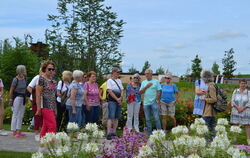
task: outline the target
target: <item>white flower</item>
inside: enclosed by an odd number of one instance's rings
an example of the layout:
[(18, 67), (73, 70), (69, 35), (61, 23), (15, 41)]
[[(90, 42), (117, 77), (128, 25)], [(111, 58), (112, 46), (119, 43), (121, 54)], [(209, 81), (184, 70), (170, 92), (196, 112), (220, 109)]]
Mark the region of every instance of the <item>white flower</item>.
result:
[(153, 151), (152, 150), (149, 146), (145, 145), (146, 146), (142, 146), (139, 151), (138, 158), (142, 158), (147, 157), (151, 155)]
[(200, 158), (200, 156), (196, 154), (192, 154), (187, 157), (189, 158)]
[(192, 141), (192, 147), (205, 147), (206, 145), (206, 140), (203, 138), (197, 137), (193, 137), (189, 140)]
[(194, 125), (195, 124), (196, 125), (205, 125), (207, 123), (203, 120), (205, 119), (200, 118), (196, 118), (195, 121)]
[(51, 143), (56, 140), (56, 136), (55, 133), (46, 133), (46, 135), (41, 139), (40, 143), (43, 144), (47, 144)]
[(55, 152), (56, 156), (61, 156), (65, 154), (67, 152), (69, 152), (69, 147), (67, 146), (61, 146), (57, 148)]
[(70, 137), (64, 132), (60, 132), (55, 135), (55, 136), (58, 141), (63, 143), (64, 144), (69, 143), (70, 139)]
[(99, 138), (103, 138), (104, 134), (104, 132), (102, 131), (97, 131), (99, 130), (93, 132), (93, 137), (99, 139)]
[(153, 132), (149, 139), (149, 142), (153, 144), (157, 141), (161, 141), (165, 140), (165, 132), (162, 130), (157, 130), (153, 131)]
[(89, 137), (88, 134), (84, 133), (79, 133), (77, 139), (80, 140), (86, 140), (84, 141), (88, 140)]
[(227, 150), (227, 153), (232, 156), (235, 151), (236, 153), (239, 149), (233, 147), (229, 147)]
[(71, 132), (78, 131), (79, 128), (77, 124), (73, 122), (69, 122), (67, 126), (67, 130)]
[(176, 157), (172, 157), (175, 158), (184, 158), (184, 156), (174, 156)]
[(32, 158), (44, 158), (44, 157), (43, 153), (39, 152), (35, 152), (37, 153), (32, 154)]
[(195, 124), (191, 124), (190, 127), (191, 130), (195, 130), (196, 129), (196, 125)]
[(238, 151), (236, 152), (234, 152), (232, 156), (232, 158), (247, 158), (246, 154), (244, 152)]
[(181, 146), (179, 145), (189, 146), (191, 144), (190, 141), (191, 137), (187, 135), (184, 135), (174, 140), (173, 142), (175, 146)]
[(206, 133), (208, 133), (208, 131), (209, 131), (207, 126), (205, 125), (198, 125), (197, 124), (196, 129), (197, 134), (202, 135)]
[(188, 128), (185, 126), (178, 126), (174, 128), (173, 127), (172, 132), (174, 134), (187, 134), (188, 132)]
[(84, 146), (83, 147), (84, 150), (88, 153), (97, 153), (99, 150), (98, 145), (95, 143), (89, 143)]
[(87, 130), (91, 132), (97, 131), (98, 129), (98, 127), (96, 123), (88, 123), (85, 128)]
[(241, 133), (242, 131), (242, 129), (238, 126), (231, 126), (230, 131), (230, 132), (237, 133)]
[(226, 130), (225, 126), (219, 125), (218, 124), (215, 128), (216, 131), (221, 133), (225, 133), (226, 131)]
[(218, 125), (228, 125), (229, 124), (227, 119), (225, 118), (219, 118), (217, 122)]
[(203, 154), (200, 156), (204, 157), (208, 157), (208, 155), (211, 157), (215, 157), (216, 151), (214, 148), (207, 148), (203, 150), (201, 150), (201, 154)]
[(214, 148), (219, 148), (223, 150), (225, 150), (229, 147), (230, 143), (230, 142), (227, 136), (225, 135), (217, 135), (213, 140), (211, 144), (211, 147)]

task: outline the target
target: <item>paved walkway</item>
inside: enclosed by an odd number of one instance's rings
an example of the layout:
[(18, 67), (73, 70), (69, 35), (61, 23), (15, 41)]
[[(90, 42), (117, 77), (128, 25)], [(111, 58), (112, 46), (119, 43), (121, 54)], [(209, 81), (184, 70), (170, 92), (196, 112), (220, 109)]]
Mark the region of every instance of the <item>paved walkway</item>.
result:
[(28, 136), (21, 138), (13, 138), (12, 136), (12, 132), (8, 131), (8, 136), (0, 136), (0, 151), (4, 150), (7, 151), (25, 152), (35, 152), (37, 151), (39, 146), (37, 141), (35, 141), (35, 134), (33, 133), (27, 132), (23, 132)]

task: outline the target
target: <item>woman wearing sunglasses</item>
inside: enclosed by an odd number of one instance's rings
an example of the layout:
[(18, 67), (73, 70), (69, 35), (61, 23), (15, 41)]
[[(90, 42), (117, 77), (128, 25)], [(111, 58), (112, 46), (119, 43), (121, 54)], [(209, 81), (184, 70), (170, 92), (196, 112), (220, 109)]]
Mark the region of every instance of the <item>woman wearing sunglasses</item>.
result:
[(36, 96), (37, 110), (36, 115), (42, 115), (43, 117), (43, 123), (40, 135), (41, 138), (47, 134), (45, 133), (55, 133), (56, 131), (56, 121), (55, 117), (56, 113), (56, 99), (54, 91), (55, 87), (55, 83), (52, 79), (54, 75), (55, 71), (55, 64), (51, 61), (47, 61), (42, 64), (42, 70), (43, 74), (39, 77), (38, 84), (36, 87)]

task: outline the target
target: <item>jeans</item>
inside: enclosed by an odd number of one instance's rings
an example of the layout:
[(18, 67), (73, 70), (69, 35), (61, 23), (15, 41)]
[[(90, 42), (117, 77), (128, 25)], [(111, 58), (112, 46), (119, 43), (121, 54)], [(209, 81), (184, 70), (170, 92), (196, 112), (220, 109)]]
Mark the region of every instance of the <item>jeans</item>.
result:
[(85, 126), (88, 121), (86, 116), (87, 114), (86, 110), (87, 112), (86, 107), (83, 103), (82, 108), (82, 126)]
[(155, 121), (156, 127), (158, 130), (161, 129), (161, 123), (159, 118), (159, 114), (158, 107), (157, 103), (153, 103), (155, 104), (148, 105), (144, 105), (144, 115), (145, 113), (147, 127), (148, 133), (150, 136), (152, 133), (152, 127), (151, 118), (151, 114), (152, 112)]
[(72, 106), (67, 106), (69, 117), (69, 122), (72, 122), (77, 123), (79, 128), (82, 127), (82, 107), (76, 107), (76, 114), (72, 114)]
[(205, 136), (205, 137), (207, 141), (211, 141), (215, 136), (215, 117), (203, 117), (204, 121), (205, 121), (207, 126), (208, 126), (209, 132), (209, 134)]
[(121, 105), (117, 104), (119, 103), (115, 101), (109, 101), (108, 104), (108, 119), (113, 120), (120, 119), (121, 115)]
[(126, 106), (128, 106), (127, 121), (127, 124), (126, 122), (128, 129), (128, 130), (132, 130), (133, 126), (132, 125), (134, 119), (134, 127), (135, 131), (139, 132), (139, 116), (140, 106), (140, 102), (133, 102), (131, 103), (130, 103)]
[(87, 113), (86, 117), (88, 121), (87, 123), (97, 123), (99, 119), (100, 113), (100, 106), (90, 106), (90, 111), (87, 111)]

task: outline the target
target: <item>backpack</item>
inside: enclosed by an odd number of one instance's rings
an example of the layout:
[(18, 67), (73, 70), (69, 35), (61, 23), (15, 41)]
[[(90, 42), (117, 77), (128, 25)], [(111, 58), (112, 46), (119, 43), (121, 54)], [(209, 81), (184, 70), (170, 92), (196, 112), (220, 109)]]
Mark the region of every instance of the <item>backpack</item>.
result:
[(214, 85), (216, 89), (217, 101), (217, 102), (213, 104), (213, 107), (216, 112), (225, 112), (227, 108), (227, 94), (225, 90), (221, 87), (217, 85)]

